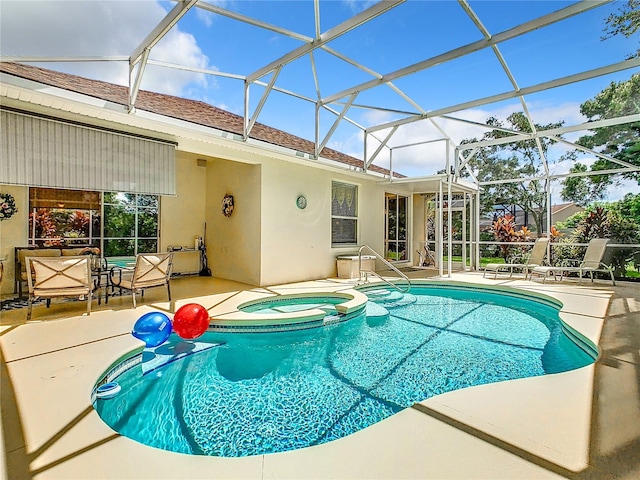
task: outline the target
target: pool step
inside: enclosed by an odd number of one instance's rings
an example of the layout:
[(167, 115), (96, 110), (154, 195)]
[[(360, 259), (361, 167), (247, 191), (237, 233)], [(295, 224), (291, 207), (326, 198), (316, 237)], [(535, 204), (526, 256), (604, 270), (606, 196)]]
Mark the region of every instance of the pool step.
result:
[(404, 293), (398, 298), (389, 299), (382, 302), (382, 305), (388, 308), (398, 307), (407, 305), (412, 304), (417, 302), (417, 297), (412, 294)]
[(379, 304), (387, 308), (390, 308), (402, 306), (414, 303), (418, 300), (415, 295), (400, 292), (396, 290), (382, 289), (373, 290), (365, 291), (370, 300)]
[(393, 294), (394, 293), (398, 293), (400, 292), (390, 290), (388, 289), (374, 289), (370, 290), (366, 290), (365, 293), (369, 299), (374, 300), (385, 298)]
[(368, 301), (366, 305), (366, 315), (367, 319), (371, 318), (372, 319), (381, 319), (385, 318), (389, 316), (389, 311), (384, 307), (379, 304), (372, 301)]

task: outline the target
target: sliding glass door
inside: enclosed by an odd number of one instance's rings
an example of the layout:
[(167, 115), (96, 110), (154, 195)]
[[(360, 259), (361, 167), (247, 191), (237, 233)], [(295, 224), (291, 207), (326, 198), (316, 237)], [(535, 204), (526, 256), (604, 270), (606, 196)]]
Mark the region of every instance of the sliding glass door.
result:
[(408, 259), (408, 197), (396, 194), (385, 193), (385, 221), (386, 227), (385, 250), (385, 258), (389, 261), (402, 261)]

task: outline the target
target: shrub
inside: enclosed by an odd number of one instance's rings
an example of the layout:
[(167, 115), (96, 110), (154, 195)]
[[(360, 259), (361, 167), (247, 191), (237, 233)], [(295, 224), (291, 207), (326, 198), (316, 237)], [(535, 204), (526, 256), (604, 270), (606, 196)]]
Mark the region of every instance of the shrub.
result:
[[(570, 217), (568, 221), (574, 218), (581, 218), (575, 225), (575, 231), (565, 242), (561, 242), (559, 246), (554, 249), (555, 264), (560, 264), (564, 259), (582, 259), (587, 247), (562, 245), (562, 243), (587, 243), (594, 238), (609, 238), (612, 244), (627, 244), (640, 243), (640, 223), (635, 220), (634, 216), (627, 214), (634, 212), (635, 198), (640, 196), (628, 195), (621, 205), (612, 204), (606, 205), (593, 205), (585, 211)], [(614, 268), (614, 275), (618, 278), (625, 277), (628, 260), (634, 253), (633, 249), (618, 248), (608, 251), (604, 261)]]
[(531, 234), (527, 227), (523, 227), (520, 231), (515, 231), (515, 218), (511, 213), (497, 218), (492, 224), (491, 231), (493, 234), (496, 241), (503, 242), (499, 247), (501, 252), (501, 256), (508, 262), (508, 257), (514, 254), (516, 250), (522, 250), (520, 249), (514, 249), (514, 246), (508, 245), (508, 243), (525, 241), (529, 239)]

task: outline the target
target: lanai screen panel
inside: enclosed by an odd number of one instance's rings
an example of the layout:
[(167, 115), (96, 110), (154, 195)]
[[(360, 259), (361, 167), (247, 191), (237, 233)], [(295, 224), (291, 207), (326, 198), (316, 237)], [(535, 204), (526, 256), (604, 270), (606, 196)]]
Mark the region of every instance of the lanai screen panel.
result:
[(175, 195), (175, 144), (44, 118), (6, 110), (1, 110), (0, 115), (2, 130), (0, 173), (0, 183), (46, 187), (166, 195)]

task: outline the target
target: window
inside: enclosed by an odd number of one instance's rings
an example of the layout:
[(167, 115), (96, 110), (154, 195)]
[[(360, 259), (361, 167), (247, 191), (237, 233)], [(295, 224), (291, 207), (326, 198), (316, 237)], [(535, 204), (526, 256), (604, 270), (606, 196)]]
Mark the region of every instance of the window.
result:
[(332, 200), (331, 215), (332, 227), (331, 231), (332, 239), (332, 246), (353, 245), (357, 244), (357, 227), (358, 219), (357, 217), (358, 211), (357, 207), (358, 201), (357, 195), (358, 191), (358, 186), (337, 182), (332, 182)]
[(115, 256), (130, 256), (140, 253), (158, 252), (158, 228), (159, 220), (158, 211), (159, 201), (157, 196), (112, 192), (104, 192), (104, 230), (103, 247), (104, 255), (108, 257)]
[(29, 243), (41, 246), (82, 245), (99, 246), (100, 234), (100, 193), (93, 191), (82, 191), (41, 188), (29, 188)]
[(132, 256), (138, 253), (158, 252), (159, 227), (159, 197), (155, 195), (144, 195), (114, 192), (100, 192), (39, 188), (30, 188), (30, 244), (41, 246), (80, 245), (98, 246), (105, 257), (118, 256)]
[(408, 197), (389, 193), (385, 194), (386, 202), (386, 222), (385, 256), (387, 260), (396, 261), (407, 260), (407, 219)]

